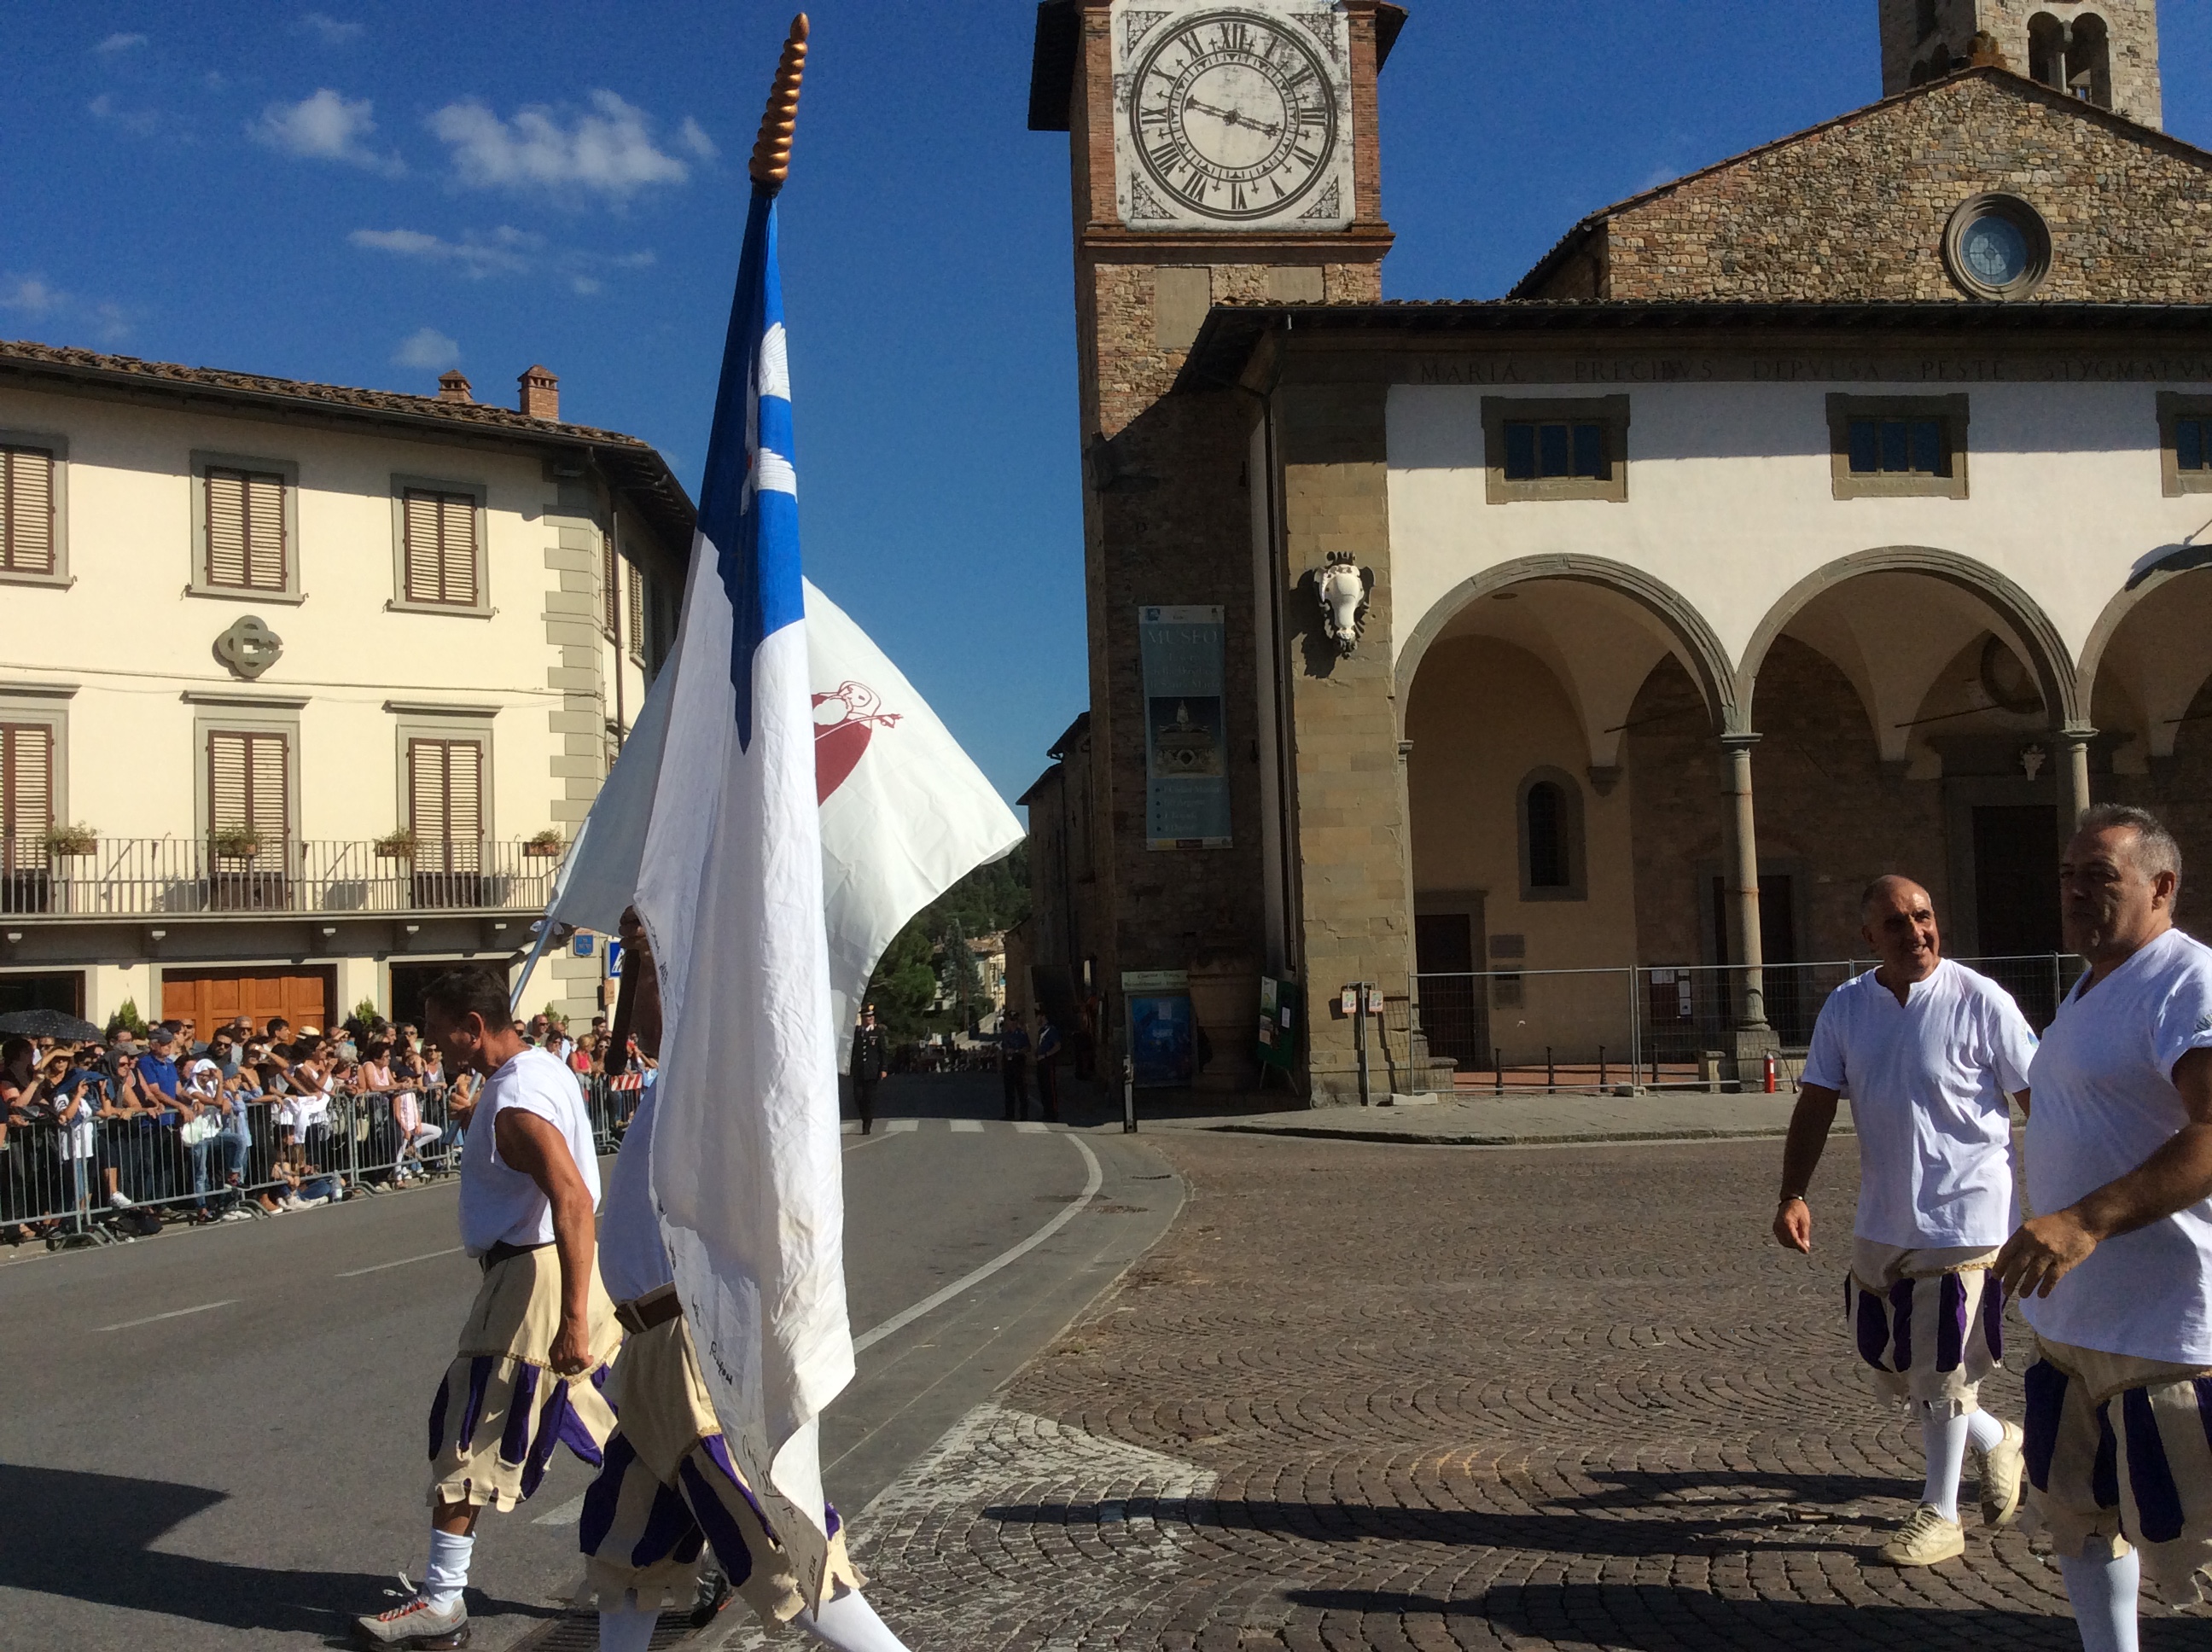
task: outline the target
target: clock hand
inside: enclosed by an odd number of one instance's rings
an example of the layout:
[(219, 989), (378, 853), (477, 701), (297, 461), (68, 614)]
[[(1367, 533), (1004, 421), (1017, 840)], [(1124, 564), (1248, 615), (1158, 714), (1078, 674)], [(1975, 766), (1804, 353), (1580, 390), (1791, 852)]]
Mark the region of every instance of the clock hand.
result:
[(1187, 99), (1183, 106), (1214, 116), (1231, 126), (1244, 125), (1249, 126), (1271, 138), (1279, 136), (1282, 129), (1279, 124), (1269, 125), (1254, 119), (1237, 111), (1218, 108), (1200, 102), (1194, 99)]

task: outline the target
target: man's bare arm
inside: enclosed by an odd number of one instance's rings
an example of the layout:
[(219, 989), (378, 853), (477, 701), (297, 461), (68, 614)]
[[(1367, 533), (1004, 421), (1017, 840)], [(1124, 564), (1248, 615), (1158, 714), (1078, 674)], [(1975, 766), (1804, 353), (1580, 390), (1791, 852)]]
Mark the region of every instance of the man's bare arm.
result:
[(2212, 1049), (2188, 1051), (2176, 1064), (2172, 1076), (2191, 1121), (2136, 1169), (2088, 1193), (2070, 1207), (2026, 1221), (2001, 1251), (1994, 1267), (2008, 1292), (2043, 1297), (2106, 1239), (2142, 1228), (2212, 1196)]
[(1831, 1133), (1840, 1096), (1837, 1090), (1807, 1082), (1802, 1084), (1786, 1141), (1779, 1197), (1772, 1229), (1779, 1243), (1808, 1254), (1811, 1249), (1811, 1216), (1805, 1198)]
[(587, 1320), (595, 1250), (594, 1203), (562, 1134), (547, 1119), (510, 1107), (495, 1114), (495, 1138), (501, 1159), (530, 1176), (550, 1202), (562, 1280), (562, 1321), (548, 1357), (555, 1371), (565, 1376), (586, 1370), (591, 1362)]

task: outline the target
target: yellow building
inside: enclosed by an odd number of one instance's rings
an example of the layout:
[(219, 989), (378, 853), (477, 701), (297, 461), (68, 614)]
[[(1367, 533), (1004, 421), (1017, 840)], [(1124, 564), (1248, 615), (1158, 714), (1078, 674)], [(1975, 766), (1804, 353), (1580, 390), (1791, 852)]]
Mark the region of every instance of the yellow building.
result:
[[(172, 366), (25, 343), (0, 343), (0, 574), (8, 614), (0, 666), (0, 1010), (48, 1005), (104, 1022), (128, 1000), (144, 1016), (285, 1015), (296, 1024), (329, 1024), (366, 999), (392, 1016), (413, 1014), (423, 981), (458, 959), (501, 963), (527, 944), (563, 846), (584, 816), (673, 632), (693, 511), (660, 455), (633, 438), (560, 421), (556, 380), (538, 366), (521, 375), (516, 409), (480, 404), (458, 372), (428, 398)], [(602, 958), (565, 956), (544, 963), (524, 1002), (597, 1011)]]

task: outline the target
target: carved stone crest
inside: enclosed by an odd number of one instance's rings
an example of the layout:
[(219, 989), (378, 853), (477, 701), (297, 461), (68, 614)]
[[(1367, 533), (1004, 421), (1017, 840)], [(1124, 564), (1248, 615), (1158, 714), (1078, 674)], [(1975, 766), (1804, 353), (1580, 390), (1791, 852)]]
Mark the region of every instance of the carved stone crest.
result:
[(249, 681), (256, 679), (277, 661), (283, 653), (283, 641), (257, 615), (242, 616), (215, 640), (214, 654), (238, 677)]

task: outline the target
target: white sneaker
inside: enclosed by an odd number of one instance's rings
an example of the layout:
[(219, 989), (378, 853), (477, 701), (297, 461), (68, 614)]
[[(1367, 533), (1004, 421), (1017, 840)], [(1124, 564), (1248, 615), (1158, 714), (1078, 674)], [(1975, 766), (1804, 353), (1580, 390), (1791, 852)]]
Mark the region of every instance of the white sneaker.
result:
[(134, 1203), (118, 1190), (109, 1195), (109, 1204), (112, 1208), (118, 1210), (127, 1210), (134, 1207)]
[(463, 1599), (457, 1594), (444, 1608), (435, 1607), (418, 1594), (388, 1612), (355, 1619), (362, 1636), (371, 1645), (409, 1649), (465, 1647), (468, 1643), (467, 1612)]
[(2021, 1426), (2008, 1421), (2002, 1424), (2002, 1440), (1980, 1455), (1979, 1497), (1983, 1524), (1986, 1527), (2001, 1528), (2012, 1523), (2019, 1514), (2024, 1472), (2024, 1431)]
[(1963, 1555), (1965, 1548), (1962, 1525), (1957, 1521), (1945, 1518), (1935, 1506), (1923, 1503), (1894, 1532), (1881, 1550), (1881, 1558), (1888, 1564), (1901, 1567), (1930, 1565)]

